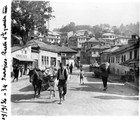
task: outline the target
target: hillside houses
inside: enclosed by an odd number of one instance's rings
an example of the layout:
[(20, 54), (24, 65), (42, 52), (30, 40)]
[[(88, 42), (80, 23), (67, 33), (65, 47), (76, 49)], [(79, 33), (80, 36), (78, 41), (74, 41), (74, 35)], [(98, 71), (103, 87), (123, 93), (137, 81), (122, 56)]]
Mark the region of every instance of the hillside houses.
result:
[(77, 51), (77, 53), (75, 57), (76, 61), (80, 61), (80, 58), (81, 50), (83, 47), (84, 43), (90, 39), (89, 34), (91, 33), (89, 31), (83, 30), (78, 30), (80, 31), (76, 31), (76, 33), (70, 37), (69, 36), (68, 43), (68, 47), (69, 47)]

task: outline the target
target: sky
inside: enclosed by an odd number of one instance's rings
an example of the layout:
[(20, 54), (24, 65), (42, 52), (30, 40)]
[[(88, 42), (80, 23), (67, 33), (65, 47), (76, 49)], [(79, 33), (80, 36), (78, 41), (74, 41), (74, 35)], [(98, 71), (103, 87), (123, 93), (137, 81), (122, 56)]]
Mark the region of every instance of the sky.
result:
[(112, 26), (119, 26), (123, 23), (125, 25), (131, 23), (137, 23), (135, 22), (139, 21), (139, 2), (134, 0), (133, 1), (129, 0), (125, 1), (124, 0), (118, 1), (118, 0), (114, 2), (110, 1), (102, 0), (94, 1), (96, 0), (50, 0), (50, 4), (54, 10), (53, 15), (56, 17), (51, 20), (50, 21), (50, 29), (52, 30), (55, 28), (61, 28), (63, 24), (64, 26), (70, 23), (70, 22), (74, 22), (77, 25), (89, 25), (94, 26), (92, 25), (102, 24), (106, 23), (111, 25)]

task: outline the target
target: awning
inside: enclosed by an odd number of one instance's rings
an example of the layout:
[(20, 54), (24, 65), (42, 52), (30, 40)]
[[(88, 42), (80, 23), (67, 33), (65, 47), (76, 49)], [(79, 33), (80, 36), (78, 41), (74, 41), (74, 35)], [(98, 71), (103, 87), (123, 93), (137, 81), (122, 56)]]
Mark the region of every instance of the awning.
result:
[(33, 59), (25, 58), (18, 58), (14, 57), (12, 58), (16, 59), (20, 61), (24, 61), (33, 62), (34, 60)]

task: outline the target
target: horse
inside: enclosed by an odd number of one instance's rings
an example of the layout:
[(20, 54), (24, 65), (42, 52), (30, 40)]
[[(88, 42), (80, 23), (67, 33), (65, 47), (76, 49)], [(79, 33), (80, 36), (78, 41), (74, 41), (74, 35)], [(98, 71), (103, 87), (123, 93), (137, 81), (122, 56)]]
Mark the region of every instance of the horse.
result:
[(34, 89), (34, 97), (35, 99), (36, 95), (38, 91), (38, 96), (39, 98), (41, 89), (42, 85), (42, 81), (43, 75), (41, 71), (34, 69), (32, 70), (30, 70), (29, 73), (29, 80), (32, 84)]
[(32, 69), (34, 70), (30, 70), (29, 73), (29, 78), (30, 76), (29, 80), (32, 84), (34, 88), (34, 93), (35, 91), (34, 96), (35, 99), (37, 91), (38, 91), (38, 96), (40, 96), (41, 89), (42, 90), (46, 90), (50, 91), (50, 99), (51, 99), (53, 95), (55, 98), (55, 80), (56, 76), (54, 74), (52, 75), (49, 74), (44, 71), (43, 71), (36, 69)]

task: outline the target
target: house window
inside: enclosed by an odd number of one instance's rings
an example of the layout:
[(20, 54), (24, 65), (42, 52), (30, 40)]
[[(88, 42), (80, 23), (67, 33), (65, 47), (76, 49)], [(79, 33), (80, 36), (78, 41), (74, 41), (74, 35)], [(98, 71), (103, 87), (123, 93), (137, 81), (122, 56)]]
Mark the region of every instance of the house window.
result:
[(118, 56), (118, 63), (120, 63), (120, 56)]
[(137, 50), (134, 50), (134, 59), (138, 58), (137, 57)]
[(110, 62), (110, 56), (109, 58), (109, 64)]
[(118, 63), (118, 57), (116, 55), (116, 63)]
[(46, 56), (44, 56), (44, 61), (46, 66)]
[(44, 56), (42, 56), (42, 65), (44, 65), (44, 58), (43, 60)]
[(126, 55), (124, 55), (124, 61), (126, 61)]
[(123, 54), (121, 57), (121, 62), (123, 62)]
[(132, 51), (130, 51), (130, 59), (132, 59)]
[(47, 55), (47, 65), (49, 65), (49, 57)]

